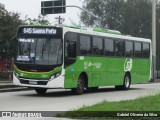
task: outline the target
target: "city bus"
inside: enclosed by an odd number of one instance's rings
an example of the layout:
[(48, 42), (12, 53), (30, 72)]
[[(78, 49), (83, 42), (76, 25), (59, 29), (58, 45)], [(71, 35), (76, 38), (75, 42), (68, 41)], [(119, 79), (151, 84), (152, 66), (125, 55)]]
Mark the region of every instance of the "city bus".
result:
[(23, 26), (19, 26), (16, 36), (13, 41), (14, 41), (15, 51), (14, 63), (13, 82), (15, 85), (29, 87), (34, 89), (39, 94), (45, 94), (48, 89), (70, 89), (73, 93), (78, 95), (83, 94), (86, 89), (95, 90), (102, 86), (115, 86), (116, 90), (117, 89), (129, 90), (131, 84), (144, 83), (149, 81), (151, 74), (151, 40), (143, 38), (133, 37), (129, 35), (125, 35), (121, 34), (121, 32), (113, 30), (98, 28), (88, 28), (69, 26), (63, 26), (35, 25), (27, 25)]

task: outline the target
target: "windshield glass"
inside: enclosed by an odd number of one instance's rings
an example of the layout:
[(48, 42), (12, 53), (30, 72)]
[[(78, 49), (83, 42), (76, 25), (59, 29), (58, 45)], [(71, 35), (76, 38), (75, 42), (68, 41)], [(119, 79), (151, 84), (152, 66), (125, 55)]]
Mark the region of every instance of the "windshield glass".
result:
[(18, 44), (16, 60), (18, 62), (34, 64), (49, 65), (54, 65), (61, 64), (62, 62), (62, 41), (61, 39), (43, 38), (18, 38)]

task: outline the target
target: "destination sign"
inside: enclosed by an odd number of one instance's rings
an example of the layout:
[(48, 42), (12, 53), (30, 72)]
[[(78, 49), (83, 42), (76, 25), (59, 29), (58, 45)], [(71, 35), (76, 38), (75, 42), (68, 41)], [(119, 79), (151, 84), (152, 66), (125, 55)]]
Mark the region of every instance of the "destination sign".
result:
[(57, 30), (53, 28), (23, 28), (23, 33), (26, 34), (52, 34), (56, 35), (57, 34)]

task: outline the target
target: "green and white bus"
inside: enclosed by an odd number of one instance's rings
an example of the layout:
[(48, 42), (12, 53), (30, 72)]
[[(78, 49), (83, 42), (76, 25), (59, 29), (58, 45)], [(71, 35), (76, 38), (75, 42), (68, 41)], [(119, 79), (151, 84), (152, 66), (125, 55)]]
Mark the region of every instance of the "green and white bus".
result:
[(30, 87), (35, 89), (38, 94), (45, 94), (48, 89), (59, 89), (57, 88), (71, 89), (73, 93), (78, 94), (82, 94), (85, 89), (97, 89), (101, 86), (115, 86), (116, 89), (122, 89), (127, 90), (130, 88), (130, 84), (143, 83), (149, 81), (151, 74), (151, 40), (149, 39), (139, 38), (126, 35), (122, 35), (120, 32), (116, 31), (98, 28), (88, 28), (70, 27), (66, 26), (64, 27), (60, 27), (40, 25), (34, 25), (32, 26), (20, 26), (18, 29), (17, 34), (14, 40), (15, 44), (15, 53), (14, 64), (13, 83), (16, 85)]

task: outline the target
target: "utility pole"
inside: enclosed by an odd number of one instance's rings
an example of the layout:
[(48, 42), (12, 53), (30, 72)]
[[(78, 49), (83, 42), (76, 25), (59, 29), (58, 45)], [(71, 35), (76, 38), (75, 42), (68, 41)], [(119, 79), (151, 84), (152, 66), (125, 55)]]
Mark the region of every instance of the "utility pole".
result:
[(152, 73), (153, 81), (157, 80), (156, 79), (156, 0), (152, 0)]
[(64, 18), (63, 18), (60, 16), (59, 16), (54, 19), (58, 20), (58, 24), (62, 24), (64, 22)]

